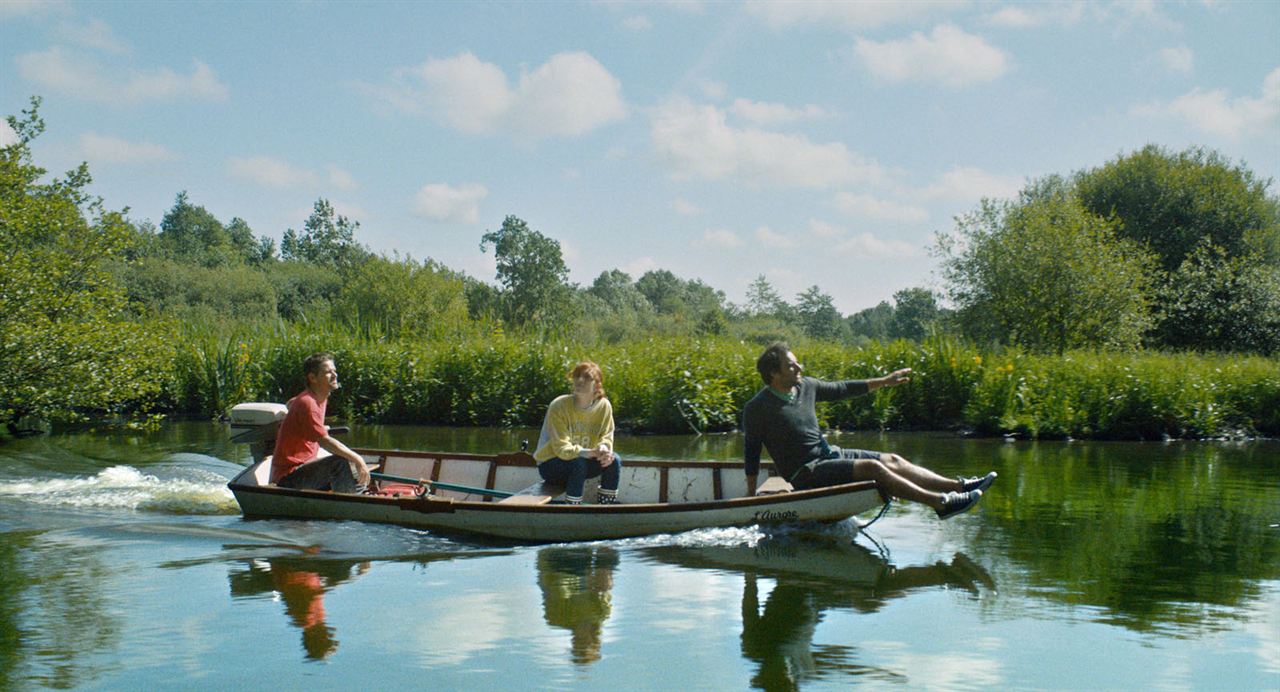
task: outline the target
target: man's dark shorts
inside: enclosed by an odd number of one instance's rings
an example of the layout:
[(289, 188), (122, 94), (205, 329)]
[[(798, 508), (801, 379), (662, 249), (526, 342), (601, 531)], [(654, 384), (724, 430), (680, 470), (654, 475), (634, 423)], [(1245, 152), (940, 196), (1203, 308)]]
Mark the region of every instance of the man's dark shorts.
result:
[(876, 451), (853, 449), (843, 449), (833, 446), (828, 457), (809, 462), (796, 471), (790, 481), (794, 489), (802, 490), (854, 482), (853, 473), (856, 460), (880, 460), (883, 453)]

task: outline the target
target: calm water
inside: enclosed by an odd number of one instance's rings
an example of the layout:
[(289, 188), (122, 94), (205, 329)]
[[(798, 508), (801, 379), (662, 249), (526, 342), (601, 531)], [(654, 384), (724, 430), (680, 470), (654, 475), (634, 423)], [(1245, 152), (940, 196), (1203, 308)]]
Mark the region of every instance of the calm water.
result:
[[(897, 504), (863, 535), (850, 522), (765, 533), (754, 528), (712, 530), (603, 543), (526, 546), (465, 541), (411, 529), (349, 523), (242, 519), (224, 483), (247, 462), (248, 448), (229, 444), (216, 424), (174, 424), (152, 435), (82, 434), (20, 440), (0, 446), (0, 688), (192, 688), (639, 689), (849, 689), (1280, 689), (1280, 442), (1136, 444), (976, 441), (936, 435), (840, 435), (838, 445), (891, 449), (949, 474), (999, 470), (1000, 479), (976, 511), (941, 524), (920, 506)], [(357, 426), (348, 441), (363, 446), (508, 452), (536, 432)], [(739, 436), (619, 438), (623, 455), (699, 459), (739, 459)]]

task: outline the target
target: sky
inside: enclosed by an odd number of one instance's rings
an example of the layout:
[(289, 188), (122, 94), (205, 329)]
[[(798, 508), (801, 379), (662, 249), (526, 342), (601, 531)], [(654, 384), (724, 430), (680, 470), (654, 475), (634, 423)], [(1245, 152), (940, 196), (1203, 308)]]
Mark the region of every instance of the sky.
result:
[[(815, 284), (846, 314), (873, 306), (907, 287), (943, 288), (931, 245), (984, 199), (1010, 198), (1029, 180), (1096, 167), (1151, 143), (1176, 152), (1196, 145), (1216, 151), (1265, 179), (1280, 177), (1280, 2), (749, 2), (433, 2), (48, 2), (0, 0), (0, 113), (17, 116), (38, 94), (47, 130), (33, 145), (36, 162), (58, 175), (86, 161), (105, 205), (158, 225), (180, 191), (225, 222), (240, 216), (260, 235), (279, 239), (287, 228), (299, 230), (320, 197), (360, 225), (355, 238), (379, 253), (434, 260), (483, 280), (494, 282), (495, 258), (479, 249), (481, 236), (512, 214), (560, 243), (573, 281), (587, 287), (601, 272), (618, 267), (635, 278), (654, 268), (706, 282), (740, 305), (751, 282), (762, 273), (788, 301)], [(0, 144), (13, 142), (13, 131), (0, 125)]]

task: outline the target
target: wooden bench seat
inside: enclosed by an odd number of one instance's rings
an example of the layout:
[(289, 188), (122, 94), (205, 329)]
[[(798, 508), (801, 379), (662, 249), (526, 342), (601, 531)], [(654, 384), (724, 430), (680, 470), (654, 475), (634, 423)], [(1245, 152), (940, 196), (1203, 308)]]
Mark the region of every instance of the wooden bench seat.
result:
[(789, 482), (779, 476), (771, 476), (757, 488), (756, 496), (768, 495), (791, 492), (793, 488)]
[(563, 486), (551, 484), (544, 481), (539, 481), (511, 496), (499, 500), (500, 504), (523, 505), (541, 505), (549, 503), (552, 499), (563, 494), (565, 490)]

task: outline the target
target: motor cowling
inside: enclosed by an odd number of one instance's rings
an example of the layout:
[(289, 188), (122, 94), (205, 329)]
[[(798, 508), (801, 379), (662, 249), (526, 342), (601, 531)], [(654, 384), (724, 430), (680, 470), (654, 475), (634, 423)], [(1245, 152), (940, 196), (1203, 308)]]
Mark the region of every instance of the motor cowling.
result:
[(262, 461), (273, 452), (278, 429), (287, 412), (287, 407), (283, 404), (264, 402), (250, 402), (235, 405), (231, 410), (229, 420), (229, 433), (231, 442), (249, 444), (254, 462)]

